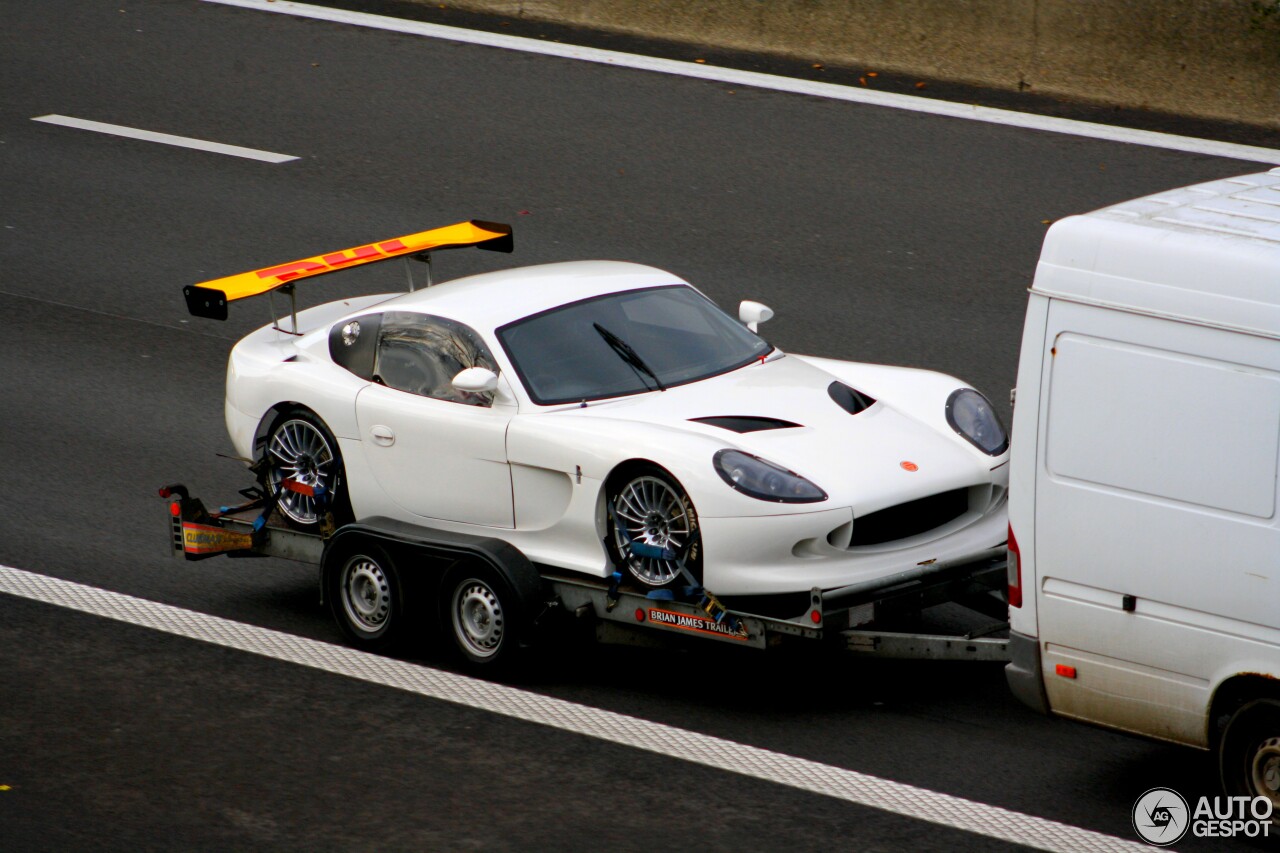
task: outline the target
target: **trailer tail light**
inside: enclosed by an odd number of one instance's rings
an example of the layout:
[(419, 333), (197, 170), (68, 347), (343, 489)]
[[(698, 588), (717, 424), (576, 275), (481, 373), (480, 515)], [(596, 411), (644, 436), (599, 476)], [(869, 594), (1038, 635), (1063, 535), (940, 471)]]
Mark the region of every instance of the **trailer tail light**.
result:
[(1010, 523), (1008, 530), (1007, 557), (1007, 590), (1008, 606), (1021, 608), (1023, 602), (1021, 562), (1020, 551)]

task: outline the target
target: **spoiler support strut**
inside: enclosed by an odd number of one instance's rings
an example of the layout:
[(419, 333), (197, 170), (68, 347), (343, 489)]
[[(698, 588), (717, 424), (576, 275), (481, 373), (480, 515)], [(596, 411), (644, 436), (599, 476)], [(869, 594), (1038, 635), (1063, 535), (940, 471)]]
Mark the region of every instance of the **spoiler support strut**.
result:
[(274, 296), (275, 290), (268, 291), (268, 297), (273, 323), (272, 328), (284, 334), (290, 334), (296, 336), (302, 336), (298, 326), (296, 302), (296, 289), (294, 284), (287, 284), (277, 289), (289, 297), (292, 331), (281, 328), (281, 317), (276, 312), (274, 304)]

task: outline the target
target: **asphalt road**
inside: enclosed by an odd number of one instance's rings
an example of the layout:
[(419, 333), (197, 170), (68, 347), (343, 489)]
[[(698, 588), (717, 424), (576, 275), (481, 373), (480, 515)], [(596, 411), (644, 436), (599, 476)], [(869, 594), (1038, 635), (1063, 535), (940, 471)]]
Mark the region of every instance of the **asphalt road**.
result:
[[(187, 1), (0, 0), (0, 510), (0, 563), (319, 640), (339, 642), (306, 566), (269, 562), (169, 560), (157, 486), (180, 478), (206, 495), (231, 497), (244, 483), (222, 427), (222, 372), (231, 343), (268, 317), (253, 303), (222, 324), (188, 317), (180, 288), (208, 278), (474, 217), (513, 223), (516, 255), (458, 251), (437, 258), (437, 274), (449, 277), (510, 265), (585, 258), (632, 259), (676, 271), (726, 306), (753, 297), (778, 312), (763, 332), (784, 350), (942, 370), (973, 381), (1007, 411), (1028, 284), (1047, 221), (1164, 188), (1263, 169), (1262, 165), (960, 121), (368, 30)], [(734, 849), (985, 850), (1007, 846), (976, 835), (81, 614), (0, 594), (0, 849), (16, 850), (273, 849)], [(1131, 839), (1130, 807), (1143, 790), (1163, 784), (1191, 796), (1212, 792), (1207, 756), (1036, 716), (1008, 695), (999, 665), (884, 663), (608, 649), (567, 651), (523, 680), (528, 689)], [(276, 165), (31, 122), (52, 113), (296, 155), (301, 159)], [(399, 270), (369, 271), (315, 286), (312, 300), (399, 288)], [(1179, 849), (1227, 849), (1223, 843), (1189, 841)]]

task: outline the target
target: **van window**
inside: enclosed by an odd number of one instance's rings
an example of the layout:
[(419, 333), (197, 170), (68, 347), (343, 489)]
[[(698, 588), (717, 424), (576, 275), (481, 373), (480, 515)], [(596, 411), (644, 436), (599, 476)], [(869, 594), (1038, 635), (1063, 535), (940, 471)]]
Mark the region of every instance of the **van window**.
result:
[(1161, 498), (1262, 518), (1274, 516), (1280, 422), (1280, 377), (1254, 368), (1064, 332), (1057, 337), (1051, 363), (1046, 460), (1052, 475)]

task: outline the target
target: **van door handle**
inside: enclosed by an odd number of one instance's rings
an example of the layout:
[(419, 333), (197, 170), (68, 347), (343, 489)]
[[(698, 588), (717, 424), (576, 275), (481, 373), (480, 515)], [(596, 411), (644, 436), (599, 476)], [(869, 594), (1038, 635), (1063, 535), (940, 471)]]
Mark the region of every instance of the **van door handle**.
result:
[(392, 429), (384, 425), (376, 425), (371, 428), (371, 433), (374, 443), (379, 445), (388, 447), (393, 445), (395, 441), (395, 434)]

